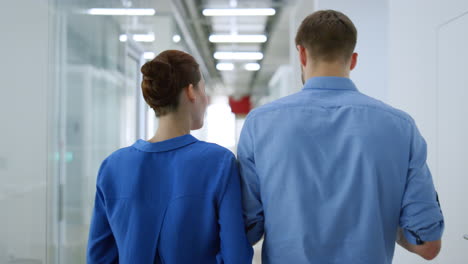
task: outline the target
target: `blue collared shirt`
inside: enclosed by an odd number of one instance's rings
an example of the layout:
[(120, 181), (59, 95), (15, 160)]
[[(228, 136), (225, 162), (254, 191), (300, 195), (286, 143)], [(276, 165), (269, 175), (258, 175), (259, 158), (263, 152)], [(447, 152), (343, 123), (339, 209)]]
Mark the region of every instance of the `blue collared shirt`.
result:
[(407, 114), (359, 92), (350, 79), (337, 77), (316, 77), (308, 80), (302, 91), (256, 109), (249, 114), (245, 122), (238, 147), (238, 158), (241, 168), (241, 185), (244, 203), (244, 214), (249, 240), (253, 243), (264, 237), (262, 257), (265, 264), (304, 263), (390, 264), (393, 258), (397, 228), (402, 227), (409, 242), (416, 244), (418, 240), (431, 241), (441, 239), (444, 224), (430, 172), (426, 163), (426, 143), (418, 131), (413, 119)]
[(98, 177), (95, 204), (88, 243), (87, 264), (98, 263), (196, 263), (211, 264), (221, 263), (244, 264), (251, 263), (253, 253), (246, 236), (242, 216), (241, 196), (238, 170), (234, 155), (228, 150), (217, 145), (199, 141), (190, 134), (156, 143), (139, 140), (132, 146), (119, 150), (108, 157), (101, 166)]

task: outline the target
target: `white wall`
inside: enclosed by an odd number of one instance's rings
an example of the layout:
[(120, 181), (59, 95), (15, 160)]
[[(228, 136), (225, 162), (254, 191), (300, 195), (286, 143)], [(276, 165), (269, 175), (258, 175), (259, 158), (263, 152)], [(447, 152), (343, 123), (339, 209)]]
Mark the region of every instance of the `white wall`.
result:
[[(468, 2), (464, 0), (437, 1), (433, 0), (428, 1), (422, 0), (407, 1), (403, 0), (390, 1), (389, 9), (390, 19), (389, 34), (390, 44), (389, 48), (390, 56), (390, 80), (389, 101), (396, 106), (408, 112), (414, 117), (427, 141), (430, 143), (429, 162), (434, 171), (438, 171), (435, 153), (437, 153), (436, 137), (437, 125), (435, 118), (437, 114), (437, 29), (440, 24), (468, 10)], [(459, 32), (462, 34), (467, 32)]]
[(388, 85), (388, 38), (387, 34), (388, 22), (388, 4), (386, 0), (316, 0), (316, 10), (333, 9), (344, 13), (353, 21), (358, 31), (358, 38), (355, 51), (359, 54), (357, 67), (351, 72), (351, 77), (361, 92), (380, 100), (387, 101)]
[(297, 0), (294, 7), (290, 10), (289, 31), (289, 45), (290, 49), (289, 53), (290, 59), (290, 64), (293, 70), (293, 75), (292, 77), (293, 83), (289, 92), (290, 93), (297, 92), (301, 90), (303, 86), (301, 79), (301, 75), (300, 64), (298, 56), (298, 52), (296, 48), (295, 39), (297, 32), (297, 30), (304, 18), (315, 11), (315, 4), (316, 0)]
[(1, 42), (0, 57), (2, 61), (0, 65), (0, 122), (1, 126), (0, 151), (0, 263), (7, 263), (14, 259), (37, 260), (31, 263), (45, 263), (46, 247), (46, 181), (47, 145), (47, 118), (48, 32), (48, 2), (44, 0), (18, 0), (14, 1), (3, 1), (0, 11), (0, 26)]
[(293, 71), (291, 88), (287, 93), (293, 93), (299, 91), (302, 87), (300, 67), (295, 42), (295, 37), (299, 26), (305, 17), (317, 10), (326, 9), (334, 9), (345, 13), (354, 23), (358, 31), (358, 39), (356, 49), (359, 55), (357, 67), (351, 72), (351, 77), (358, 87), (360, 91), (368, 95), (384, 101), (388, 101), (388, 5), (387, 0), (297, 0), (290, 11), (289, 26), (289, 51), (290, 63)]

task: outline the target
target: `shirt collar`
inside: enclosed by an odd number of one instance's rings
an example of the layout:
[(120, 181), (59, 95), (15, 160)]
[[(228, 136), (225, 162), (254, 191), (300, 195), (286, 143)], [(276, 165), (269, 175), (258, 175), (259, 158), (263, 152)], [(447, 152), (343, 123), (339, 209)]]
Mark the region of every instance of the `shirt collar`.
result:
[(334, 90), (347, 90), (358, 91), (357, 87), (355, 85), (351, 79), (343, 77), (327, 76), (319, 77), (313, 77), (307, 80), (305, 84), (303, 89), (313, 89)]
[(189, 145), (198, 141), (199, 140), (189, 134), (169, 139), (164, 141), (153, 143), (140, 139), (136, 141), (133, 145), (136, 149), (147, 152), (161, 152), (173, 150)]

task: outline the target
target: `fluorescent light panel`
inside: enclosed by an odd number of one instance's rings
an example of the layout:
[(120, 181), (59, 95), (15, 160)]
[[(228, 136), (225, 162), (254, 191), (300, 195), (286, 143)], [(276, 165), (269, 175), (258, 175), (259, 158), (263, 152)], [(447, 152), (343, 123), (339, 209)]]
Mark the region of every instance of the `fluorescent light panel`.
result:
[(233, 68), (235, 68), (233, 63), (218, 63), (216, 66), (217, 70), (222, 71), (231, 71), (235, 69)]
[(125, 34), (123, 34), (119, 36), (120, 43), (121, 42), (126, 42), (128, 40), (128, 36)]
[(215, 43), (263, 43), (267, 41), (267, 37), (264, 35), (210, 35), (209, 40), (210, 42)]
[(154, 42), (155, 40), (155, 36), (152, 34), (134, 34), (132, 37), (134, 41), (139, 42)]
[(263, 58), (263, 53), (259, 52), (215, 52), (214, 54), (214, 58), (220, 60), (262, 60)]
[(147, 8), (149, 9), (141, 8), (92, 8), (87, 11), (88, 14), (93, 15), (101, 15), (120, 16), (124, 15), (131, 16), (151, 16), (155, 14), (156, 13), (155, 9), (153, 9)]
[[(248, 33), (254, 34), (258, 34), (264, 32), (265, 32), (265, 26), (263, 23), (253, 24), (248, 23), (248, 24), (239, 23), (235, 26), (238, 32), (242, 32), (245, 34), (250, 34)], [(232, 28), (232, 24), (230, 23), (223, 23), (221, 21), (214, 23), (210, 26), (212, 26), (213, 32), (231, 32)]]
[(271, 8), (244, 8), (246, 9), (238, 8), (229, 8), (227, 9), (204, 9), (203, 11), (203, 15), (206, 16), (272, 16), (276, 14), (276, 13), (275, 9)]
[(145, 58), (143, 59), (150, 60), (154, 59), (155, 55), (155, 53), (153, 52), (144, 52), (143, 57)]
[(256, 71), (260, 70), (261, 66), (260, 68), (260, 64), (256, 63), (248, 63), (244, 65), (244, 69), (248, 71)]
[[(137, 42), (153, 42), (155, 41), (155, 37), (154, 34), (135, 34), (131, 35), (133, 40)], [(123, 35), (120, 35), (119, 39), (121, 42), (125, 42), (128, 40), (128, 36), (125, 34), (121, 34)]]

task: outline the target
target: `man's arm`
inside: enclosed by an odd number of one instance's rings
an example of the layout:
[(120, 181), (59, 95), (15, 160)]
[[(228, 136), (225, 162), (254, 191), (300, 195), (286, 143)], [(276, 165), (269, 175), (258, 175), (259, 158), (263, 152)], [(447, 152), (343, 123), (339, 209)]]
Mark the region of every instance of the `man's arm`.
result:
[(241, 185), (243, 205), (243, 211), (247, 234), (250, 243), (253, 245), (259, 241), (262, 237), (264, 232), (264, 218), (263, 207), (260, 194), (260, 184), (256, 169), (254, 153), (254, 142), (252, 130), (253, 129), (251, 119), (248, 117), (244, 124), (238, 146), (238, 156), (241, 178)]
[(405, 188), (402, 201), (399, 228), (396, 242), (401, 246), (409, 251), (419, 255), (427, 260), (434, 259), (438, 254), (441, 247), (441, 239), (444, 227), (444, 220), (436, 192), (433, 183), (431, 174), (426, 162), (427, 156), (427, 147), (424, 139), (419, 132), (414, 122), (412, 122), (411, 133), (410, 153), (408, 171)]

